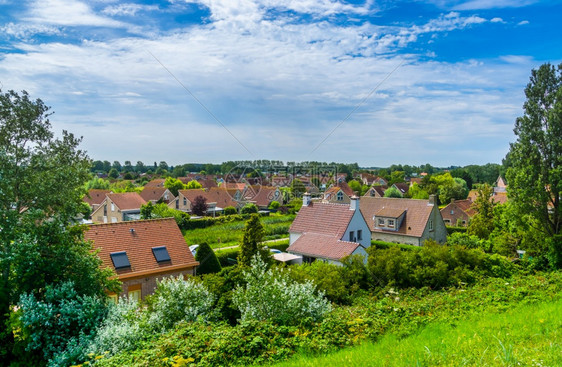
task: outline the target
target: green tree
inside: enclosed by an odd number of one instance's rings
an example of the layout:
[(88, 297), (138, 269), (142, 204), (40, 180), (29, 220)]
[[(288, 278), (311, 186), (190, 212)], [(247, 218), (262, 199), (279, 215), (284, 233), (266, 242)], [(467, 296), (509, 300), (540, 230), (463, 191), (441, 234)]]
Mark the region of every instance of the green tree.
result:
[(301, 181), (297, 179), (293, 179), (292, 183), (291, 184), (291, 193), (293, 197), (300, 197), (305, 193), (306, 189), (306, 188), (302, 181)]
[(241, 242), (240, 251), (238, 257), (238, 264), (242, 266), (249, 266), (254, 255), (259, 254), (265, 259), (270, 259), (267, 250), (263, 250), (261, 245), (264, 235), (264, 228), (260, 221), (259, 215), (253, 213), (245, 225), (242, 243)]
[(280, 207), (280, 203), (277, 201), (273, 201), (269, 204), (268, 208), (271, 209), (276, 210)]
[(114, 161), (112, 167), (113, 168), (117, 170), (119, 172), (121, 172), (122, 168), (121, 163), (118, 161)]
[(197, 181), (195, 180), (191, 180), (191, 181), (187, 183), (186, 188), (187, 189), (202, 189), (202, 185)]
[(468, 195), (468, 189), (466, 181), (461, 178), (455, 177), (452, 183), (448, 182), (440, 186), (439, 193), (439, 199), (442, 204), (447, 204), (453, 199), (459, 200), (466, 199)]
[(352, 180), (348, 182), (349, 187), (354, 191), (356, 195), (360, 195), (362, 186), (357, 180)]
[(258, 213), (258, 208), (255, 204), (251, 203), (247, 203), (241, 210), (241, 214), (247, 214)]
[(177, 196), (179, 191), (180, 190), (184, 190), (185, 186), (180, 180), (170, 177), (169, 177), (165, 179), (164, 186), (166, 188), (175, 196)]
[[(526, 100), (523, 107), (524, 111), (523, 116), (516, 118), (514, 131), (517, 140), (510, 145), (510, 150), (506, 159), (510, 162), (506, 175), (508, 183), (508, 194), (520, 214), (528, 214), (535, 218), (538, 226), (536, 229), (543, 232), (550, 237), (561, 234), (562, 222), (560, 207), (560, 200), (562, 189), (562, 63), (557, 67), (547, 63), (532, 71), (530, 81), (525, 90)], [(551, 243), (557, 243), (557, 239)]]
[(87, 181), (85, 186), (86, 190), (95, 189), (101, 189), (105, 190), (109, 189), (110, 185), (109, 181), (103, 179), (98, 177), (91, 177), (93, 178), (88, 181)]
[(197, 268), (197, 274), (199, 275), (213, 273), (218, 273), (222, 268), (217, 258), (215, 253), (207, 243), (205, 241), (199, 245), (195, 258), (200, 264)]
[(387, 189), (386, 189), (384, 193), (384, 197), (389, 198), (402, 198), (403, 196), (402, 194), (396, 187), (392, 186)]
[(237, 214), (237, 212), (236, 208), (232, 206), (227, 206), (229, 207), (224, 208), (224, 215), (230, 215)]
[(429, 193), (423, 189), (416, 183), (414, 183), (410, 188), (407, 195), (413, 199), (428, 199), (429, 197)]
[(33, 101), (25, 91), (20, 94), (13, 91), (5, 93), (0, 92), (0, 267), (2, 271), (0, 281), (0, 365), (11, 358), (12, 332), (5, 329), (6, 318), (10, 313), (10, 305), (15, 305), (24, 293), (33, 293), (39, 300), (43, 298), (47, 285), (74, 280), (76, 292), (80, 295), (103, 295), (106, 288), (115, 289), (115, 284), (108, 281), (108, 273), (100, 268), (101, 261), (91, 250), (91, 245), (83, 241), (82, 228), (69, 225), (80, 213), (82, 206), (82, 198), (86, 192), (84, 183), (88, 181), (91, 162), (85, 153), (77, 148), (81, 140), (64, 130), (60, 138), (55, 138), (49, 120), (49, 108), (39, 99)]
[(109, 172), (108, 175), (109, 178), (116, 179), (119, 177), (119, 173), (117, 169), (113, 167), (112, 167)]
[(482, 239), (488, 239), (494, 228), (494, 210), (495, 202), (491, 198), (494, 189), (487, 184), (479, 186), (476, 199), (473, 206), (477, 213), (471, 219), (467, 230), (467, 234), (476, 236)]

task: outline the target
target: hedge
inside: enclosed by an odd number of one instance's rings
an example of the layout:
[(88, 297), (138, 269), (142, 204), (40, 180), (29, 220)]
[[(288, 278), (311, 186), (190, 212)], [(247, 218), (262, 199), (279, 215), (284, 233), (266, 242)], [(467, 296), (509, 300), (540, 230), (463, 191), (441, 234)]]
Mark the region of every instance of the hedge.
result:
[[(215, 251), (216, 256), (220, 263), (223, 267), (235, 265), (227, 259), (235, 259), (238, 257), (239, 247), (234, 248)], [(277, 249), (281, 251), (285, 251), (289, 246), (289, 238), (284, 241), (279, 241), (266, 243), (269, 249)]]
[(448, 234), (449, 235), (450, 235), (456, 232), (466, 233), (467, 229), (467, 227), (462, 227), (450, 226), (446, 226), (446, 227)]
[(409, 251), (414, 250), (418, 250), (422, 247), (407, 244), (403, 244), (387, 242), (376, 240), (371, 240), (371, 246), (380, 249), (386, 249), (396, 247), (400, 248), (400, 249)]

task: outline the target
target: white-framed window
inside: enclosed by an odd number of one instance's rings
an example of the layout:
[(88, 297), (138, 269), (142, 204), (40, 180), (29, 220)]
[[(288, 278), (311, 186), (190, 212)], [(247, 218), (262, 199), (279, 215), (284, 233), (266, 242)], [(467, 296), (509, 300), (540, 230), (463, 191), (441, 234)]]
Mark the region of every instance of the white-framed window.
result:
[(115, 211), (115, 206), (113, 202), (111, 204), (111, 211)]
[(395, 224), (395, 220), (393, 219), (388, 219), (388, 227), (394, 228)]
[(378, 218), (378, 226), (385, 226), (385, 222), (384, 218)]
[(337, 201), (343, 201), (343, 192), (341, 191), (340, 190), (337, 194)]
[(360, 242), (362, 239), (362, 230), (358, 230), (357, 233), (357, 238)]
[(139, 289), (137, 290), (133, 290), (128, 292), (128, 298), (135, 301), (140, 302), (141, 298), (141, 290)]

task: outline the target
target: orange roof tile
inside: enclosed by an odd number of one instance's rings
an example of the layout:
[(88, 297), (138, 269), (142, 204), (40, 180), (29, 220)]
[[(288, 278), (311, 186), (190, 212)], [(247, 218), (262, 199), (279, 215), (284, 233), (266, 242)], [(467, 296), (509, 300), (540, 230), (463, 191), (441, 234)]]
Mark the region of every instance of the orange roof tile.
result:
[[(131, 265), (130, 268), (115, 270), (120, 279), (169, 271), (176, 271), (180, 268), (194, 267), (198, 265), (173, 218), (159, 219), (90, 225), (84, 236), (86, 240), (93, 241), (93, 247), (99, 250), (98, 256), (103, 260), (104, 267), (114, 268), (110, 253), (125, 251)], [(171, 260), (158, 263), (152, 252), (152, 247), (166, 246)]]
[[(157, 201), (164, 197), (164, 193), (169, 189), (162, 187), (146, 187), (141, 191), (140, 195), (146, 202), (151, 201)], [(172, 193), (168, 192), (168, 200), (165, 201), (167, 202), (171, 201), (175, 198), (174, 197)]]
[(106, 195), (109, 199), (113, 201), (116, 206), (121, 210), (138, 210), (143, 205), (147, 202), (136, 192), (127, 192), (125, 193), (112, 193)]
[(164, 185), (165, 179), (156, 179), (152, 180), (147, 183), (146, 183), (144, 187), (163, 187)]
[(341, 260), (343, 257), (351, 255), (360, 245), (359, 243), (343, 241), (334, 236), (316, 233), (305, 233), (299, 237), (287, 250), (289, 252), (307, 256), (336, 260)]
[(288, 232), (299, 233), (319, 233), (334, 236), (340, 239), (343, 237), (355, 211), (351, 210), (349, 205), (328, 203), (316, 203), (312, 202), (307, 206), (303, 206), (298, 213)]
[(87, 203), (91, 206), (95, 205), (99, 205), (105, 200), (106, 194), (110, 193), (111, 191), (110, 190), (94, 189), (90, 189), (87, 194), (83, 197), (83, 201)]

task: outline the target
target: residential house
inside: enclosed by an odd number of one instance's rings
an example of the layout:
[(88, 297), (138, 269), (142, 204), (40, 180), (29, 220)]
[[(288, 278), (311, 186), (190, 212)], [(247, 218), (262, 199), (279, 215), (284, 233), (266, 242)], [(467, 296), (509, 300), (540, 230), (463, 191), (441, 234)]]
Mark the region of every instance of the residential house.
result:
[(410, 185), (407, 183), (395, 183), (391, 186), (397, 189), (400, 193), (403, 198), (407, 193), (408, 193)]
[(178, 195), (174, 200), (168, 204), (169, 207), (186, 212), (191, 212), (191, 205), (197, 196), (202, 196), (207, 199), (206, 203), (208, 207), (207, 212), (208, 214), (212, 213), (221, 212), (225, 207), (232, 206), (238, 209), (246, 202), (242, 196), (242, 193), (236, 189), (227, 189), (216, 187), (217, 188), (212, 188), (206, 191), (201, 189), (183, 190), (179, 190)]
[(92, 211), (95, 211), (101, 204), (105, 199), (106, 195), (107, 194), (111, 192), (110, 190), (96, 189), (90, 189), (87, 194), (83, 197), (83, 201), (87, 203), (90, 207)]
[(323, 202), (328, 203), (326, 202), (335, 203), (339, 203), (350, 204), (350, 198), (356, 194), (354, 192), (345, 181), (343, 181), (325, 191), (323, 197)]
[(106, 194), (106, 197), (97, 209), (91, 215), (93, 223), (115, 223), (125, 221), (136, 220), (140, 219), (140, 207), (147, 202), (136, 192), (127, 192), (125, 193), (114, 193)]
[(165, 179), (153, 179), (145, 184), (144, 187), (164, 187)]
[(470, 218), (476, 214), (476, 211), (472, 207), (473, 202), (468, 199), (462, 200), (458, 200), (452, 199), (450, 203), (445, 207), (440, 210), (443, 220), (447, 226), (462, 226), (464, 227), (468, 225)]
[(349, 204), (342, 204), (311, 202), (309, 193), (305, 193), (303, 197), (303, 205), (289, 229), (290, 239), (290, 245), (286, 252), (303, 256), (303, 261), (308, 262), (319, 260), (340, 265), (343, 258), (350, 255), (361, 255), (367, 257), (365, 249), (370, 246), (370, 234), (369, 229), (359, 209), (359, 197), (353, 196)]
[(116, 301), (119, 296), (127, 296), (136, 300), (140, 300), (154, 292), (158, 281), (166, 277), (175, 276), (173, 277), (192, 275), (199, 264), (194, 258), (181, 232), (173, 218), (158, 219), (90, 225), (84, 235), (85, 239), (93, 242), (93, 248), (100, 250), (97, 254), (103, 262), (103, 266), (114, 270), (122, 284), (122, 291), (119, 295), (115, 294), (109, 294)]
[(168, 203), (174, 200), (175, 196), (166, 188), (162, 187), (146, 187), (140, 192), (140, 196), (147, 202), (151, 201), (154, 205), (159, 202)]
[(201, 196), (205, 198), (208, 209), (208, 211), (215, 211), (216, 203), (210, 201), (206, 191), (202, 189), (189, 189), (185, 190), (179, 190), (176, 198), (168, 204), (169, 207), (174, 209), (183, 211), (187, 213), (191, 213), (192, 205), (197, 197)]
[(384, 178), (367, 173), (361, 173), (359, 176), (359, 180), (365, 185), (369, 186), (376, 185), (386, 186), (388, 183)]
[(409, 244), (419, 246), (423, 245), (424, 241), (431, 239), (443, 244), (446, 240), (447, 232), (442, 216), (435, 201), (435, 196), (431, 195), (429, 200), (424, 200), (396, 198), (362, 197), (360, 204), (360, 210), (370, 230), (372, 239), (389, 242)]
[(373, 186), (369, 188), (363, 196), (372, 197), (384, 197), (384, 192), (386, 191), (387, 187), (385, 186)]
[(256, 186), (251, 186), (251, 193), (244, 198), (249, 202), (256, 204), (260, 210), (264, 210), (268, 208), (272, 201), (276, 201), (283, 205), (283, 197), (281, 192), (278, 187)]

